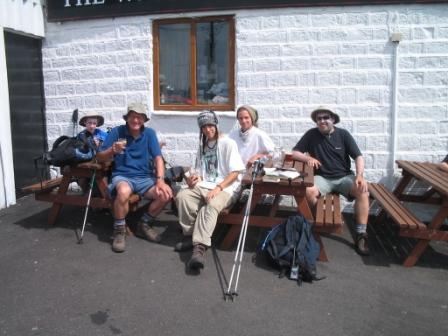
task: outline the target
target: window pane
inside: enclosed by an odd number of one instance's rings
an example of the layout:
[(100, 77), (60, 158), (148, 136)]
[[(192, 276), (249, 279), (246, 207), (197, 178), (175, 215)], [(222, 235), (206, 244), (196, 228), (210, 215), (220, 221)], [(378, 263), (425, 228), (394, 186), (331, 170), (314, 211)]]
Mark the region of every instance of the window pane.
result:
[(190, 46), (190, 24), (168, 24), (159, 26), (159, 44), (160, 46), (159, 59), (160, 104), (192, 104), (190, 83), (191, 81), (190, 70), (191, 57)]
[(197, 37), (197, 65), (196, 69), (197, 87), (197, 95), (198, 103), (203, 104), (224, 104), (228, 103), (229, 97), (229, 82), (228, 73), (229, 61), (228, 57), (229, 53), (228, 48), (229, 25), (228, 22), (222, 22), (205, 22), (197, 24), (196, 39)]

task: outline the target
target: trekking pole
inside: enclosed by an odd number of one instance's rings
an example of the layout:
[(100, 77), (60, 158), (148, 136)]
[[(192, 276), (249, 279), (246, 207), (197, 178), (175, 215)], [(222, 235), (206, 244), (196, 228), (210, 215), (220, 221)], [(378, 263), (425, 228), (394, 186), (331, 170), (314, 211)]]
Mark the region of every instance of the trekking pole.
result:
[(73, 111), (71, 120), (73, 125), (73, 137), (75, 137), (77, 132), (75, 131), (77, 131), (78, 115), (78, 110), (77, 108)]
[(94, 183), (96, 174), (96, 168), (94, 168), (92, 176), (90, 181), (89, 188), (90, 186), (88, 197), (85, 211), (84, 216), (83, 224), (81, 232), (78, 239), (78, 244), (82, 244), (83, 242), (83, 236), (85, 228), (88, 212), (90, 205), (91, 197)]
[[(235, 253), (234, 261), (230, 278), (228, 288), (225, 294), (225, 301), (229, 298), (233, 301), (234, 296), (238, 295), (237, 291), (239, 278), (242, 262), (247, 231), (249, 220), (251, 205), (253, 194), (253, 186), (255, 178), (258, 174), (262, 167), (264, 163), (259, 160), (255, 161), (253, 168), (251, 184), (248, 200), (246, 205), (245, 212), (240, 234), (238, 241), (237, 249)], [(237, 274), (234, 289), (232, 293), (230, 292), (233, 283), (233, 279), (235, 271), (237, 264), (238, 264)]]

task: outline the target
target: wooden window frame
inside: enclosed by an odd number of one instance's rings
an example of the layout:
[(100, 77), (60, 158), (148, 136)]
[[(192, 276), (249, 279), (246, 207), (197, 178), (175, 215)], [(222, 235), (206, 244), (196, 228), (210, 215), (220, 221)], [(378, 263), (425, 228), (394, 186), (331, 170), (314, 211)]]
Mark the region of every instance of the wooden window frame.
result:
[[(211, 109), (217, 111), (233, 111), (235, 107), (235, 23), (234, 16), (206, 16), (208, 17), (173, 19), (166, 19), (154, 20), (152, 25), (153, 43), (153, 86), (154, 110), (183, 111), (194, 111), (206, 109)], [(211, 21), (223, 21), (228, 22), (229, 26), (228, 47), (229, 56), (228, 73), (228, 91), (229, 93), (227, 104), (199, 104), (197, 100), (196, 57), (196, 24)], [(166, 24), (177, 24), (184, 23), (190, 24), (191, 63), (190, 66), (191, 82), (190, 84), (192, 89), (191, 95), (192, 105), (172, 104), (160, 104), (160, 97), (159, 68), (159, 52), (160, 48), (159, 37), (159, 26)]]

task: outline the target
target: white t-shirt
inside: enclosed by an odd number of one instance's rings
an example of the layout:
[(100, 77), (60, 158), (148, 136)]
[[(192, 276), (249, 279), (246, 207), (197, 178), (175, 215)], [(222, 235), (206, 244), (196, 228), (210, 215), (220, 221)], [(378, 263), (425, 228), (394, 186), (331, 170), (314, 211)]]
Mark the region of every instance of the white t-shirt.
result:
[[(206, 174), (205, 164), (205, 160), (201, 160), (201, 167), (195, 167), (201, 172), (200, 175), (206, 178), (200, 185), (209, 189), (213, 189), (216, 185), (220, 183), (232, 172), (236, 171), (241, 172), (245, 170), (245, 166), (239, 154), (237, 144), (231, 139), (226, 136), (223, 136), (218, 139), (217, 152), (217, 169), (216, 176), (211, 177), (209, 174)], [(239, 192), (241, 180), (241, 173), (237, 180), (223, 190), (232, 195)], [(202, 154), (198, 153), (198, 157), (202, 158)]]
[(266, 132), (258, 128), (253, 126), (247, 131), (243, 133), (239, 129), (235, 129), (230, 132), (228, 136), (236, 142), (238, 147), (239, 152), (244, 164), (247, 164), (248, 161), (253, 155), (258, 154), (273, 152), (275, 146), (273, 142)]

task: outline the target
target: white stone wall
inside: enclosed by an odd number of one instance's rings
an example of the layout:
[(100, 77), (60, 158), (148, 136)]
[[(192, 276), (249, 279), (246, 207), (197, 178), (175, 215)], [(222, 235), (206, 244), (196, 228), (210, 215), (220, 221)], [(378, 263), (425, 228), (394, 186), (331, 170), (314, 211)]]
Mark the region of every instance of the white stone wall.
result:
[[(277, 144), (289, 150), (307, 129), (314, 126), (309, 117), (311, 110), (321, 104), (332, 106), (342, 119), (341, 125), (352, 132), (365, 156), (367, 178), (376, 182), (392, 172), (387, 170), (391, 157), (391, 118), (394, 48), (390, 38), (393, 32), (401, 32), (404, 38), (398, 47), (399, 67), (397, 158), (439, 162), (446, 154), (448, 135), (448, 5), (430, 5), (368, 6), (236, 11), (236, 104), (251, 104), (259, 110), (261, 118), (260, 127), (270, 133)], [(72, 132), (70, 118), (73, 108), (102, 112), (109, 126), (119, 124), (127, 103), (136, 100), (145, 101), (152, 109), (152, 48), (151, 21), (154, 16), (70, 22), (62, 24), (48, 24), (43, 53), (48, 131), (50, 142), (59, 135)], [(167, 156), (172, 163), (189, 164), (190, 157), (197, 144), (198, 133), (194, 113), (154, 112), (150, 124), (157, 130), (163, 133), (167, 140)], [(227, 132), (234, 123), (234, 113), (221, 113), (222, 129)]]

